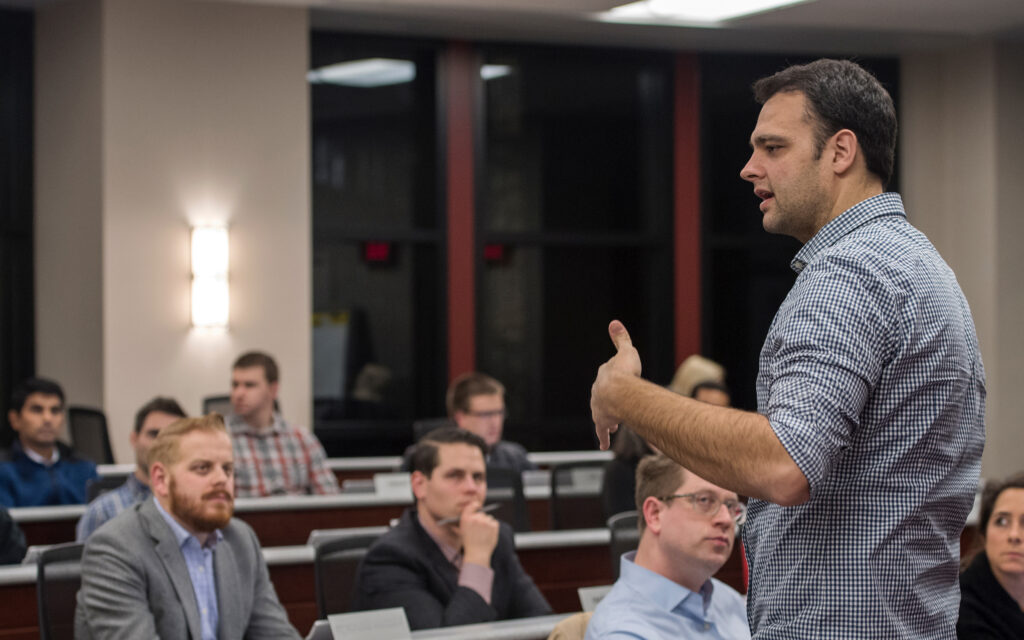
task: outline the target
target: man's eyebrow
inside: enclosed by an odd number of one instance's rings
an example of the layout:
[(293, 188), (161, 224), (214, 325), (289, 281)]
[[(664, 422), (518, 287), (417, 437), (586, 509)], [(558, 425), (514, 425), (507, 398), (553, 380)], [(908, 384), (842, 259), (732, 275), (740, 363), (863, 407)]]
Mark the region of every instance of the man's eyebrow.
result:
[(786, 142), (788, 140), (784, 137), (779, 135), (767, 134), (763, 134), (752, 138), (750, 142), (750, 147), (760, 146), (764, 146), (765, 144)]

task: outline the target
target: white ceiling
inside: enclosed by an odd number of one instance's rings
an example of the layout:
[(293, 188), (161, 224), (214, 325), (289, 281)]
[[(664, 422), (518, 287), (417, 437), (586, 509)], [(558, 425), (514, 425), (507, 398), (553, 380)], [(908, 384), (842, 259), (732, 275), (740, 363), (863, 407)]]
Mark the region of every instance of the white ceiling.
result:
[[(916, 50), (941, 48), (982, 39), (1024, 41), (1024, 0), (817, 0), (732, 21), (720, 29), (599, 23), (593, 16), (627, 0), (178, 0), (182, 1), (237, 2), (310, 7), (313, 28), (487, 40), (537, 41), (692, 50), (727, 50), (893, 54)], [(0, 5), (32, 8), (64, 0), (0, 0)]]
[(862, 53), (897, 53), (915, 50), (940, 48), (981, 38), (1024, 41), (1024, 0), (817, 0), (732, 21), (723, 29), (691, 28), (672, 26), (626, 25), (596, 22), (595, 15), (626, 0), (234, 0), (238, 1), (310, 6), (313, 27), (481, 39), (527, 40), (679, 49), (720, 50), (820, 51)]

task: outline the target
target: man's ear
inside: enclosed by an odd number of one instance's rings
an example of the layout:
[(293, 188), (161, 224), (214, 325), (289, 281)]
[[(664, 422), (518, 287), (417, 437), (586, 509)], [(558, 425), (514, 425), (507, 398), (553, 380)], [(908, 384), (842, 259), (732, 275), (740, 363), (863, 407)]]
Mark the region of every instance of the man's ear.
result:
[(837, 174), (842, 174), (847, 172), (854, 164), (861, 153), (858, 145), (858, 141), (855, 133), (848, 129), (841, 129), (832, 136), (831, 142), (833, 157), (832, 162), (834, 170)]
[(426, 483), (428, 479), (426, 475), (419, 471), (413, 471), (410, 478), (411, 486), (414, 495), (417, 500), (421, 499), (425, 496), (426, 490)]
[(456, 410), (453, 414), (452, 419), (456, 426), (463, 429), (463, 423), (466, 418), (466, 413), (460, 410)]
[(279, 384), (280, 382), (276, 381), (269, 384), (269, 388), (272, 398), (276, 400), (278, 396)]
[(170, 494), (169, 485), (169, 476), (168, 471), (164, 464), (160, 462), (152, 462), (149, 466), (150, 486), (153, 493), (160, 497), (166, 497)]
[(643, 503), (641, 515), (645, 520), (646, 528), (651, 530), (655, 534), (660, 534), (662, 526), (661, 519), (661, 515), (664, 505), (661, 501), (654, 497), (647, 497)]
[(12, 429), (16, 431), (20, 431), (19, 412), (12, 409), (8, 411), (8, 419)]

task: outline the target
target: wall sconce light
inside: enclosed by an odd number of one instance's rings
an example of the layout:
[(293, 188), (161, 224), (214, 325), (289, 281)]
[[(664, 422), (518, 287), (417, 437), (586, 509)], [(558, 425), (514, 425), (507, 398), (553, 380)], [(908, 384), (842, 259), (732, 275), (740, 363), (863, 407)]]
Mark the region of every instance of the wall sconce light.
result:
[(228, 252), (229, 246), (228, 231), (225, 226), (204, 226), (191, 228), (191, 261), (192, 275), (191, 298), (191, 321), (194, 328), (226, 329), (228, 325), (229, 303), (228, 268)]

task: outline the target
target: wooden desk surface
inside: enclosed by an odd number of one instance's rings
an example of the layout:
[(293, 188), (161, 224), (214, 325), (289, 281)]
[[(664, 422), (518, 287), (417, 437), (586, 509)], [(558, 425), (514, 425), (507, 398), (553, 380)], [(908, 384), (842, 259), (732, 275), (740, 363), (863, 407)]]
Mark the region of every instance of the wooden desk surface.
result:
[[(606, 529), (527, 533), (516, 534), (516, 546), (521, 563), (556, 612), (565, 613), (580, 610), (576, 589), (580, 587), (610, 584), (612, 580), (610, 551), (608, 546), (610, 537)], [(315, 590), (313, 574), (313, 548), (303, 545), (263, 549), (272, 579), (281, 602), (295, 627), (304, 635), (316, 619)], [(0, 567), (0, 640), (38, 638), (34, 566)]]
[[(385, 496), (372, 493), (345, 493), (332, 496), (276, 496), (264, 498), (240, 498), (235, 501), (235, 515), (252, 526), (264, 547), (304, 544), (313, 529), (343, 528), (386, 525), (411, 505), (411, 497)], [(73, 541), (75, 537), (75, 525), (86, 509), (85, 505), (50, 506), (10, 509), (11, 516), (24, 531), (28, 545), (47, 545)], [(525, 491), (531, 527), (534, 531), (550, 530), (549, 486), (530, 486)], [(591, 489), (578, 497), (565, 501), (565, 511), (584, 513), (585, 527), (598, 525), (603, 521), (597, 489)]]

